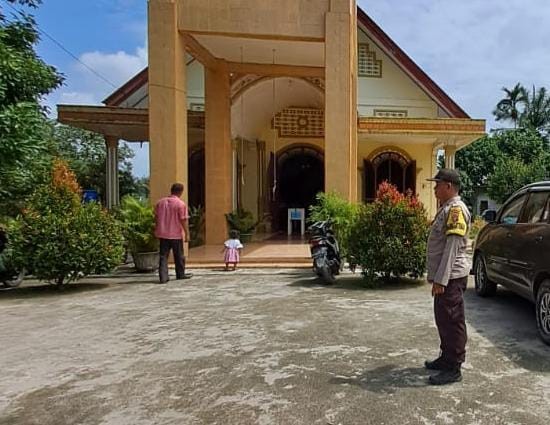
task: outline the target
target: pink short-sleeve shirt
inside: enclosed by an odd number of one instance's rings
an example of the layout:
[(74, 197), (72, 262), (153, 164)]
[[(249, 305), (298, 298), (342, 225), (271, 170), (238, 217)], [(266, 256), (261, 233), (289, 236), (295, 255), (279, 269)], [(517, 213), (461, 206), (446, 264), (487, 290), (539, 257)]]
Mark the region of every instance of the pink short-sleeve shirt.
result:
[(181, 221), (189, 218), (189, 215), (187, 205), (178, 197), (172, 194), (171, 196), (160, 199), (155, 207), (155, 215), (156, 219), (155, 236), (160, 239), (184, 239), (184, 230)]

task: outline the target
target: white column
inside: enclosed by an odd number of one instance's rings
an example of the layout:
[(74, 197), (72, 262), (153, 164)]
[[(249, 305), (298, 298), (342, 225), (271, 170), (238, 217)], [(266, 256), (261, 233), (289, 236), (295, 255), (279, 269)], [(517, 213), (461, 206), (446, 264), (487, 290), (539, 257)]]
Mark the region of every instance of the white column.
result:
[(119, 188), (118, 165), (118, 139), (115, 137), (106, 136), (105, 139), (107, 152), (106, 163), (106, 205), (109, 210), (119, 205)]
[(453, 169), (455, 169), (455, 160), (456, 150), (457, 150), (455, 146), (446, 146), (445, 149), (445, 164), (446, 168)]

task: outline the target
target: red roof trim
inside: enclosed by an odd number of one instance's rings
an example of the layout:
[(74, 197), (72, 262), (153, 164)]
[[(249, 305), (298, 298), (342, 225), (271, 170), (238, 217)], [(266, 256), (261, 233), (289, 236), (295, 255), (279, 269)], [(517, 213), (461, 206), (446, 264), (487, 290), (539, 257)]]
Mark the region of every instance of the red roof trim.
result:
[(407, 73), (413, 77), (416, 81), (439, 105), (443, 109), (454, 118), (470, 118), (468, 114), (453, 100), (402, 50), (363, 10), (358, 7), (358, 20), (374, 37), (386, 53), (396, 61)]
[(118, 106), (140, 88), (148, 82), (148, 67), (146, 67), (122, 86), (106, 98), (103, 103), (108, 106)]

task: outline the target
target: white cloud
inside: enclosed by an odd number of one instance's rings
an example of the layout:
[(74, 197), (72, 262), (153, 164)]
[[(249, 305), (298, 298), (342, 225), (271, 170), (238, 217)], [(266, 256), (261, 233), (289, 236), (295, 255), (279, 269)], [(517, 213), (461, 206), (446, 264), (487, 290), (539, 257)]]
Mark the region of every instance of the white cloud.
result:
[[(147, 53), (145, 47), (139, 47), (134, 54), (129, 54), (125, 52), (121, 51), (114, 53), (106, 53), (98, 51), (88, 52), (81, 55), (80, 60), (87, 65), (106, 78), (117, 87), (121, 85), (147, 65)], [(77, 63), (78, 72), (93, 86), (94, 84), (93, 80), (99, 79), (96, 75), (90, 72), (84, 65)]]
[(550, 13), (550, 3), (546, 0), (530, 0), (527, 5), (523, 0), (464, 0), (458, 1), (436, 0), (388, 0), (375, 2), (359, 0), (359, 4), (398, 45), (404, 50), (461, 106), (473, 117), (487, 119), (489, 128), (494, 126), (492, 110), (502, 95), (500, 90), (503, 86), (510, 87), (519, 81), (528, 87), (532, 84), (550, 86), (547, 71), (550, 67), (547, 42), (550, 38), (550, 27), (546, 24)]
[(86, 105), (95, 104), (96, 102), (94, 95), (91, 93), (65, 91), (60, 93), (59, 99), (58, 103), (63, 104), (69, 104)]
[[(112, 53), (99, 51), (87, 52), (80, 55), (79, 62), (75, 60), (65, 69), (61, 70), (66, 76), (64, 85), (46, 98), (44, 103), (54, 110), (56, 104), (79, 104), (98, 105), (110, 94), (140, 71), (147, 66), (147, 47), (138, 47), (133, 54), (122, 51)], [(110, 82), (111, 85), (82, 64), (83, 63)]]

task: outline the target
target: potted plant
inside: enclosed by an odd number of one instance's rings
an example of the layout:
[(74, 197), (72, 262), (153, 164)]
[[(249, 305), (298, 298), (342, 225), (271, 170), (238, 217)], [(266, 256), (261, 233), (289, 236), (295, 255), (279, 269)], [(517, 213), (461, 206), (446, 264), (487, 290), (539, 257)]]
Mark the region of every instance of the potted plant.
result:
[(239, 208), (229, 213), (225, 214), (227, 222), (229, 226), (229, 230), (237, 230), (240, 234), (240, 240), (243, 242), (249, 242), (256, 227), (257, 223), (252, 213), (251, 212), (241, 208)]
[(159, 240), (154, 236), (155, 223), (155, 219), (153, 207), (146, 201), (142, 201), (130, 196), (126, 196), (122, 200), (119, 212), (120, 217), (124, 227), (124, 235), (130, 252), (133, 258), (136, 270), (141, 271), (154, 271), (158, 269), (159, 261)]
[(200, 206), (189, 206), (189, 224), (190, 236), (189, 247), (191, 248), (199, 246), (204, 244), (205, 222), (204, 207)]

